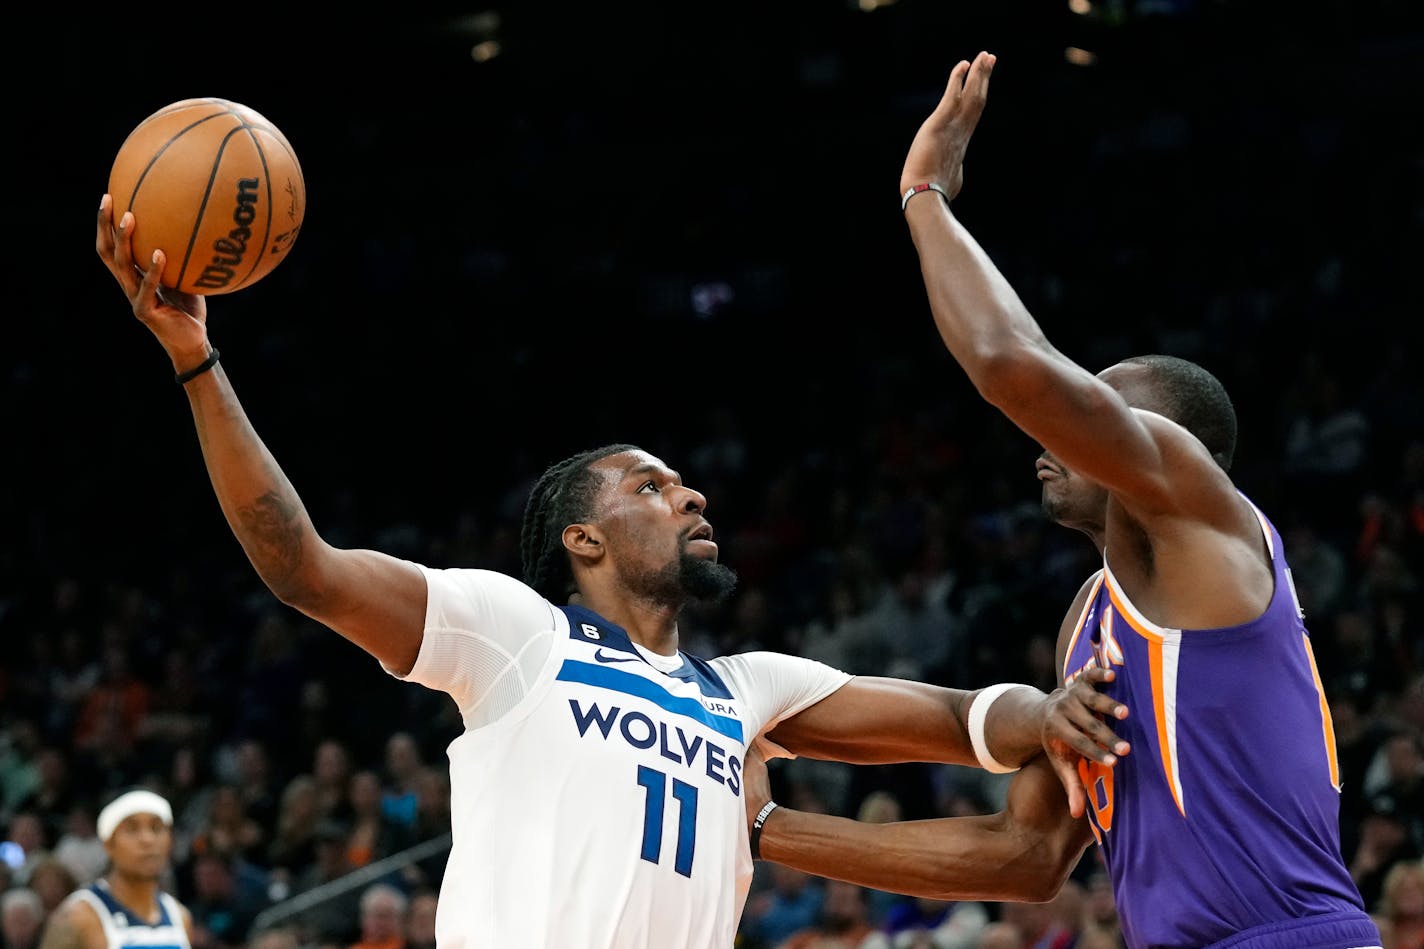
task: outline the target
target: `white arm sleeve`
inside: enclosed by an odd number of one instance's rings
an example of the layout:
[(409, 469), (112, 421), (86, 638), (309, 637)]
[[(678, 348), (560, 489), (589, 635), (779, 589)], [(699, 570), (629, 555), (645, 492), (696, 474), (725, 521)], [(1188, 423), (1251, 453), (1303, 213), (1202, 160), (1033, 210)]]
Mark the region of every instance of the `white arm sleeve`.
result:
[(517, 579), (493, 571), (470, 569), (435, 569), (418, 565), (427, 580), (427, 601), (424, 635), (415, 664), (407, 675), (395, 677), (448, 693), (455, 700), (468, 728), (490, 723), (508, 711), (528, 692), (562, 628), (562, 614), (538, 593)]

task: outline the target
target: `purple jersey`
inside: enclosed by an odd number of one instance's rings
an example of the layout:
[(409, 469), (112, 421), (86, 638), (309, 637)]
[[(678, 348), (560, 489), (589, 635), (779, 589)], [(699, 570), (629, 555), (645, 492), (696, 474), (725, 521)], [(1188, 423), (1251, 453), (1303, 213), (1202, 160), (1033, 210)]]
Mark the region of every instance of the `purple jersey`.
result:
[(1238, 949), (1340, 949), (1380, 945), (1381, 940), (1342, 859), (1339, 837), (1339, 774), (1332, 723), (1278, 532), (1257, 510), (1271, 553), (1276, 589), (1260, 618), (1236, 627), (1196, 630), (1166, 629), (1147, 621), (1126, 597), (1105, 564), (1074, 631), (1064, 662), (1068, 682), (1090, 666), (1113, 666), (1117, 678), (1102, 689), (1131, 709), (1130, 718), (1112, 725), (1133, 747), (1113, 768), (1081, 763), (1093, 828), (1109, 871), (1125, 938), (1130, 949), (1227, 947)]

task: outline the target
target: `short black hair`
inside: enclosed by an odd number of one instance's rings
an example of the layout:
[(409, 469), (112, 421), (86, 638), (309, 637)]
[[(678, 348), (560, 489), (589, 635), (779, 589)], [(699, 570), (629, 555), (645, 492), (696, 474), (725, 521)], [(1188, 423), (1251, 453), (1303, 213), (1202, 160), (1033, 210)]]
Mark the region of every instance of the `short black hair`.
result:
[(1223, 470), (1229, 471), (1234, 457), (1237, 437), (1237, 417), (1231, 398), (1218, 378), (1199, 364), (1183, 358), (1158, 354), (1150, 354), (1123, 359), (1123, 363), (1141, 365), (1149, 370), (1154, 390), (1162, 399), (1160, 413), (1180, 424), (1200, 440)]
[(593, 495), (599, 483), (590, 470), (595, 462), (615, 454), (641, 450), (636, 445), (616, 443), (580, 452), (548, 467), (535, 482), (525, 506), (521, 531), (521, 558), (525, 582), (543, 596), (556, 603), (563, 602), (575, 591), (574, 578), (569, 559), (562, 546), (562, 532), (567, 525), (590, 519)]

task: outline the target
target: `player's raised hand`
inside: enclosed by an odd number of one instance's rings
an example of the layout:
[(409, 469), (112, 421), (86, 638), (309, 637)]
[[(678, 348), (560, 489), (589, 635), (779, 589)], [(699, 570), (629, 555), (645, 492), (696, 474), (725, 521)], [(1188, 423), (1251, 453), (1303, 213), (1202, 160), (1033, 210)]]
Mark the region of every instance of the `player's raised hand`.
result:
[(951, 199), (958, 194), (963, 184), (963, 163), (968, 144), (986, 103), (990, 75), (997, 57), (981, 51), (972, 62), (961, 61), (952, 70), (945, 93), (936, 108), (922, 124), (912, 142), (903, 167), (900, 184), (900, 193), (918, 184), (937, 183)]
[(134, 315), (151, 330), (180, 369), (203, 360), (208, 348), (205, 298), (199, 295), (187, 294), (161, 287), (159, 281), (163, 268), (161, 252), (157, 261), (133, 261), (132, 236), (135, 224), (134, 216), (128, 212), (116, 223), (112, 218), (112, 199), (106, 194), (101, 201), (97, 222), (96, 251), (129, 299)]
[(1085, 760), (1111, 767), (1118, 757), (1130, 753), (1130, 744), (1119, 737), (1106, 723), (1107, 719), (1122, 720), (1128, 716), (1128, 707), (1098, 690), (1098, 686), (1115, 680), (1115, 671), (1093, 666), (1077, 676), (1070, 685), (1056, 689), (1045, 702), (1045, 714), (1042, 730), (1043, 746), (1069, 798), (1070, 811), (1076, 818), (1084, 815), (1087, 803), (1085, 790), (1079, 775), (1079, 763)]

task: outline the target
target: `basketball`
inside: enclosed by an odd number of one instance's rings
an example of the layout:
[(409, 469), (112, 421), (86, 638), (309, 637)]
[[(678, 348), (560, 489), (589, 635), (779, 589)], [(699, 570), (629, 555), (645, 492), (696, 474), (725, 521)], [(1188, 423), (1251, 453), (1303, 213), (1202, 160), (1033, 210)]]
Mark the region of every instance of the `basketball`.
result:
[(147, 269), (154, 249), (162, 249), (167, 257), (160, 284), (187, 293), (206, 295), (231, 293), (260, 281), (288, 256), (301, 229), (306, 209), (305, 183), (296, 153), (283, 133), (261, 114), (241, 104), (218, 98), (193, 98), (172, 103), (142, 120), (121, 144), (110, 172), (108, 190), (112, 198), (115, 223), (126, 210), (134, 213), (133, 249), (136, 263)]

